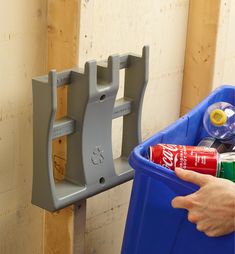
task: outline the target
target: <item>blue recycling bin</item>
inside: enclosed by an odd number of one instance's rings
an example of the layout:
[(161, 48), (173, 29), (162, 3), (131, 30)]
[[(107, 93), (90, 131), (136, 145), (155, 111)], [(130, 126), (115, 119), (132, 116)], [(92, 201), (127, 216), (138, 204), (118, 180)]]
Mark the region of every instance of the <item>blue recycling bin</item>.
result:
[(176, 209), (172, 208), (171, 203), (172, 199), (179, 195), (187, 195), (196, 191), (198, 186), (183, 181), (176, 177), (174, 172), (166, 168), (151, 162), (146, 159), (146, 151), (149, 146), (159, 143), (168, 143), (186, 145), (197, 145), (202, 138), (208, 136), (203, 126), (202, 120), (205, 111), (208, 106), (219, 101), (224, 101), (235, 105), (235, 86), (222, 86), (213, 92), (190, 112), (165, 129), (161, 131), (146, 141), (135, 148), (131, 154), (129, 160), (130, 165), (134, 168), (135, 173), (131, 197), (122, 247), (122, 254), (235, 254), (235, 233), (220, 237), (209, 237), (197, 230), (195, 224), (189, 222), (187, 218), (187, 211), (183, 209)]

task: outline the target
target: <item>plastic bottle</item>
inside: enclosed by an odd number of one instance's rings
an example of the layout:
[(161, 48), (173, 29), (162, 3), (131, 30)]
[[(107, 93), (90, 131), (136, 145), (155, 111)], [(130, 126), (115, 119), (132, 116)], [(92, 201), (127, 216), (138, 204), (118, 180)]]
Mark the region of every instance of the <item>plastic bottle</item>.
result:
[(213, 138), (219, 139), (223, 142), (228, 143), (235, 143), (235, 107), (232, 105), (226, 102), (218, 102), (209, 106), (204, 115), (203, 121), (204, 127), (210, 136), (215, 137)]

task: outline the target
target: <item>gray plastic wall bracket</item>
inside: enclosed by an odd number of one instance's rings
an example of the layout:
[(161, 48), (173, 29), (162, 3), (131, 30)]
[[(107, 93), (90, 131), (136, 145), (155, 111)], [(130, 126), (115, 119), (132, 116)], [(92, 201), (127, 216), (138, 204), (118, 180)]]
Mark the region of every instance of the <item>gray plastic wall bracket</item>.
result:
[[(49, 211), (55, 211), (125, 182), (133, 178), (133, 171), (128, 164), (128, 156), (133, 148), (141, 141), (141, 116), (143, 97), (148, 78), (148, 70), (149, 48), (145, 45), (141, 57), (130, 54), (121, 56), (116, 55), (108, 57), (108, 62), (99, 62), (91, 61), (86, 63), (84, 71), (79, 69), (72, 69), (58, 73), (51, 71), (48, 76), (44, 76), (33, 79), (33, 180), (32, 203)], [(67, 155), (66, 174), (64, 180), (56, 182), (53, 176), (52, 139), (67, 135)], [(112, 119), (116, 118), (123, 116), (123, 125), (122, 148), (121, 156), (113, 161), (112, 146)], [(55, 116), (57, 108), (57, 88), (68, 84), (68, 117), (56, 121)], [(119, 86), (119, 69), (125, 69), (124, 98), (115, 100)]]

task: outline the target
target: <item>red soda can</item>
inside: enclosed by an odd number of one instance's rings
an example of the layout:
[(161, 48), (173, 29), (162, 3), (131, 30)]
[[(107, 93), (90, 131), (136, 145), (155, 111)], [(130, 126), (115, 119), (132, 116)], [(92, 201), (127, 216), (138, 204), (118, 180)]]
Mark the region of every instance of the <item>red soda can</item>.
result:
[(205, 174), (209, 174), (213, 176), (219, 176), (220, 172), (219, 154), (218, 154), (217, 150), (213, 148), (192, 146), (175, 145), (171, 144), (158, 144), (149, 148), (149, 157), (152, 162), (159, 164), (165, 167), (173, 170), (177, 167), (184, 168), (182, 169), (190, 170)]

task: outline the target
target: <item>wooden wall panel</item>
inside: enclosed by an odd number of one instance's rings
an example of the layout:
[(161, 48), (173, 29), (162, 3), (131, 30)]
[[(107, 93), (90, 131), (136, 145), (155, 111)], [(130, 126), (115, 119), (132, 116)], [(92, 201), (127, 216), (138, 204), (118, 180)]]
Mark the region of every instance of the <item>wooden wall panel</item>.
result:
[(213, 82), (213, 89), (223, 84), (231, 84), (235, 85), (235, 39), (235, 1), (231, 0), (221, 0), (221, 6), (218, 29), (217, 37), (215, 62)]
[[(85, 203), (82, 204), (82, 208), (78, 209), (76, 205), (55, 214), (46, 213), (41, 209), (31, 205), (32, 167), (32, 99), (31, 79), (36, 76), (46, 74), (49, 69), (54, 68), (59, 70), (76, 66), (77, 61), (77, 38), (79, 30), (79, 1), (73, 0), (58, 1), (44, 0), (23, 1), (10, 0), (1, 4), (0, 13), (0, 75), (2, 83), (0, 97), (0, 208), (0, 253), (7, 254), (17, 253), (15, 254), (70, 253), (84, 253), (83, 241), (85, 228)], [(66, 89), (60, 89), (59, 94), (59, 108), (58, 117), (66, 113)], [(64, 142), (57, 142), (54, 147), (54, 152), (65, 157)], [(64, 164), (60, 163), (61, 169), (64, 170)], [(56, 172), (58, 178), (63, 176)]]
[[(131, 52), (141, 54), (142, 46), (146, 44), (150, 46), (150, 78), (144, 101), (143, 126), (143, 137), (147, 138), (158, 130), (179, 118), (181, 91), (183, 73), (188, 11), (189, 0), (170, 0), (158, 1), (154, 0), (142, 1), (129, 0), (109, 1), (100, 0), (96, 1), (91, 1), (81, 0), (81, 7), (79, 49), (79, 65), (82, 67), (86, 60), (95, 59), (99, 60), (106, 59), (110, 54)], [(130, 182), (87, 200), (87, 208), (86, 245), (86, 254), (98, 253), (107, 254), (111, 253), (113, 254), (120, 253), (120, 249), (122, 240), (124, 227), (129, 201), (131, 186)], [(120, 141), (121, 133), (120, 128), (122, 120), (114, 120), (113, 127), (114, 158), (119, 155), (121, 146)], [(123, 84), (118, 95), (119, 98), (123, 92)]]
[[(52, 68), (62, 69), (74, 66), (79, 61), (80, 67), (89, 59), (105, 59), (111, 54), (132, 52), (141, 53), (142, 46), (146, 44), (150, 45), (150, 78), (144, 102), (143, 127), (143, 137), (146, 138), (178, 118), (180, 111), (180, 103), (186, 40), (187, 33), (187, 41), (182, 112), (187, 111), (211, 90), (223, 83), (235, 83), (234, 69), (235, 65), (235, 2), (231, 0), (168, 0), (160, 1), (150, 0), (146, 1), (122, 0), (117, 1), (91, 0), (45, 0), (9, 0), (1, 3), (0, 14), (0, 75), (1, 79), (0, 108), (0, 246), (0, 254), (22, 254), (83, 253), (83, 242), (86, 213), (86, 254), (113, 254), (120, 253), (121, 244), (131, 188), (131, 181), (89, 199), (86, 211), (84, 202), (79, 210), (77, 206), (72, 206), (58, 213), (44, 215), (43, 210), (31, 205), (32, 163), (32, 99), (31, 78), (45, 73)], [(120, 153), (120, 128), (122, 120), (114, 120), (113, 128), (114, 158)], [(59, 92), (59, 116), (66, 114), (66, 88)], [(66, 158), (65, 140), (57, 141), (54, 147), (55, 154), (61, 154), (64, 162)], [(187, 22), (189, 2), (190, 2), (189, 23)], [(124, 92), (122, 84), (118, 97)], [(65, 165), (59, 161), (62, 171)], [(56, 174), (59, 179), (64, 174)]]
[(43, 246), (43, 210), (31, 205), (32, 165), (32, 97), (31, 78), (35, 76), (44, 74), (46, 69), (46, 0), (35, 0), (31, 1), (25, 0), (11, 0), (7, 1), (1, 1), (0, 14), (0, 74), (1, 82), (0, 86), (1, 90), (0, 95), (0, 254), (41, 254)]

